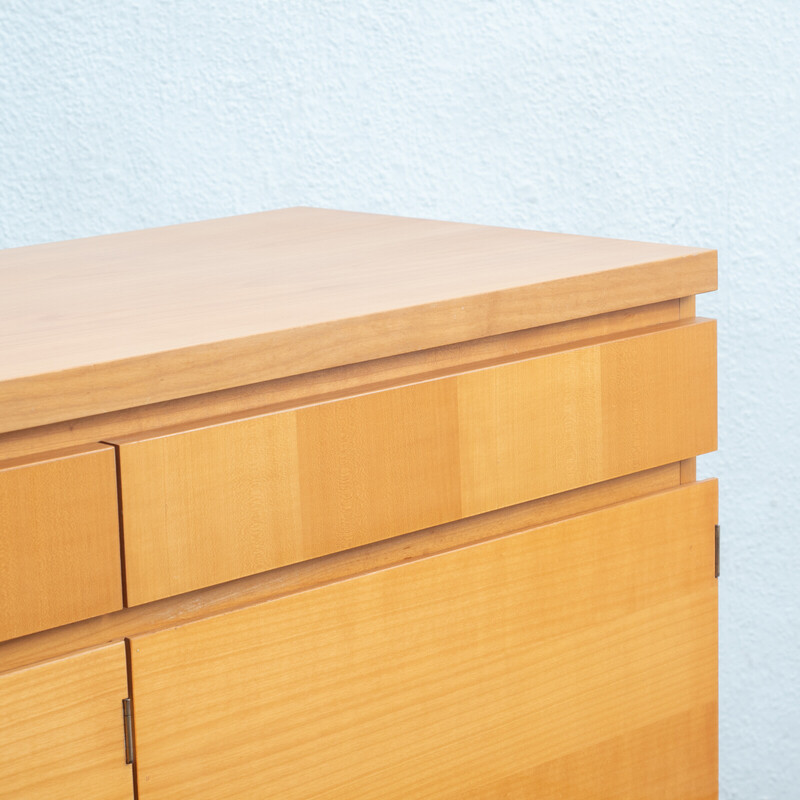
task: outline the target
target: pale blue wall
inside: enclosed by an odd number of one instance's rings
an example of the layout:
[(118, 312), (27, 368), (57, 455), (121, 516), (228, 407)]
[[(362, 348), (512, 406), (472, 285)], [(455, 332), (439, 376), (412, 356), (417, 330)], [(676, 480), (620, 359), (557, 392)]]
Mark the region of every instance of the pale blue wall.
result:
[(706, 2), (666, 0), (599, 2), (298, 2), (89, 2), (0, 0), (0, 246), (13, 246), (300, 204), (305, 204), (717, 247), (720, 252), (720, 293), (700, 300), (699, 312), (720, 317), (720, 454), (703, 459), (701, 472), (720, 475), (724, 555), (721, 589), (721, 765), (723, 798), (800, 798), (800, 504), (797, 491), (800, 272), (800, 8), (794, 0)]

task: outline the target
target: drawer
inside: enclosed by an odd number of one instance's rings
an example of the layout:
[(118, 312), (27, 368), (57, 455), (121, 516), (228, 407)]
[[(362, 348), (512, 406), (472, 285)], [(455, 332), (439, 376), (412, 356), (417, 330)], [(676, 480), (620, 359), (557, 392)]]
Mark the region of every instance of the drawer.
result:
[(717, 786), (717, 592), (714, 570), (715, 481), (685, 486), (399, 566), (337, 582), (161, 632), (134, 637), (131, 642), (131, 674), (136, 735), (137, 782), (140, 799), (252, 797), (260, 786), (282, 800), (344, 797), (362, 800), (537, 798), (713, 797)]
[(690, 457), (716, 448), (715, 322), (693, 321), (667, 325), (621, 338), (597, 339), (578, 346), (480, 366), (457, 374), (431, 375), (417, 382), (183, 431), (168, 431), (147, 437), (118, 439), (128, 604), (133, 605), (251, 574)]
[(113, 448), (106, 445), (92, 445), (51, 454), (38, 460), (20, 459), (0, 463), (0, 640), (9, 639), (122, 608), (122, 586), (115, 455)]
[(121, 642), (0, 675), (0, 800), (53, 800), (57, 798), (79, 798), (83, 800), (134, 800), (131, 767), (126, 765), (122, 718), (122, 700), (128, 696), (125, 645)]

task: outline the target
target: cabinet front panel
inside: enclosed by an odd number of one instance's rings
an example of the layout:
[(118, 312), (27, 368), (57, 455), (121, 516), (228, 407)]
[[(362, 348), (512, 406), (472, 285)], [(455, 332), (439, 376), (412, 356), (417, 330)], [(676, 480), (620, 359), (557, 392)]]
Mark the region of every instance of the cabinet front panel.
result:
[(133, 800), (132, 768), (126, 764), (122, 717), (122, 699), (128, 696), (125, 646), (121, 642), (35, 666), (0, 675), (0, 800)]
[(128, 604), (133, 605), (560, 492), (697, 455), (716, 448), (715, 324), (711, 321), (683, 322), (623, 338), (594, 340), (586, 344), (374, 392), (152, 438), (119, 440)]
[(715, 481), (682, 487), (168, 630), (132, 639), (131, 654), (138, 787), (142, 800), (248, 798), (379, 800), (501, 798), (710, 798), (716, 792), (717, 594), (714, 567)]
[(51, 456), (48, 460), (22, 460), (0, 463), (0, 640), (9, 639), (119, 609), (123, 606), (115, 458), (114, 449), (106, 445), (92, 445)]

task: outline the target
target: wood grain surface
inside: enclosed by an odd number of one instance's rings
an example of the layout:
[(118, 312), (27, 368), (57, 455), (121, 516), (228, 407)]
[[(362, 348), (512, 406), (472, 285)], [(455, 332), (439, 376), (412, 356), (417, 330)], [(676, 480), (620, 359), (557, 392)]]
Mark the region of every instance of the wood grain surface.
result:
[(592, 340), (582, 345), (420, 381), (412, 384), (245, 419), (223, 421), (195, 430), (109, 440), (118, 445), (128, 605), (135, 605), (337, 551), (688, 458), (716, 448), (715, 322), (691, 321), (659, 326), (629, 337)]
[(619, 797), (710, 798), (716, 791), (717, 607), (713, 527), (717, 519), (715, 480), (686, 486), (562, 521), (131, 640), (131, 661), (139, 793), (142, 800), (256, 797), (263, 793), (286, 800), (378, 800), (560, 797), (564, 800)]
[(122, 608), (122, 586), (115, 459), (114, 448), (96, 444), (57, 452), (37, 459), (23, 458), (0, 462), (0, 641)]
[(124, 643), (110, 645), (0, 676), (0, 800), (133, 800), (132, 768), (126, 765), (122, 718), (122, 699), (128, 696), (126, 657)]
[(83, 649), (163, 629), (346, 578), (431, 555), (594, 509), (677, 486), (680, 482), (680, 464), (675, 463), (446, 524), (277, 569), (103, 615), (0, 643), (0, 673)]
[(305, 208), (297, 208), (101, 237), (6, 250), (0, 256), (0, 432), (26, 428), (508, 332), (691, 295), (716, 289), (716, 252), (712, 250)]

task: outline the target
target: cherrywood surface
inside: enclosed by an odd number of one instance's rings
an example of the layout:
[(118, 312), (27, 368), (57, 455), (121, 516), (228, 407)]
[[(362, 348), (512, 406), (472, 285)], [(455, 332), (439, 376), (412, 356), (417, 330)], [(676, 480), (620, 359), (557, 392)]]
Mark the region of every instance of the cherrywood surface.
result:
[(252, 383), (693, 295), (716, 289), (716, 252), (711, 250), (316, 209), (295, 208), (176, 226), (7, 250), (0, 254), (0, 431), (16, 430), (243, 385), (242, 376)]
[(12, 672), (0, 676), (0, 800), (133, 800), (132, 768), (126, 764), (122, 718), (122, 701), (128, 694), (126, 657), (124, 643), (117, 643)]
[(128, 606), (134, 605), (236, 578), (694, 456), (716, 448), (715, 322), (702, 320), (667, 324), (625, 337), (605, 339), (442, 376), (346, 398), (180, 432), (161, 432), (150, 437), (109, 439), (118, 445)]
[(131, 639), (131, 670), (136, 731), (136, 767), (141, 800), (252, 797), (264, 791), (283, 800), (430, 798), (544, 797), (575, 798), (620, 797), (709, 798), (716, 792), (717, 610), (713, 531), (717, 517), (715, 480), (685, 486), (537, 528), (303, 592), (161, 632)]
[(119, 611), (0, 643), (0, 673), (36, 662), (61, 656), (77, 650), (163, 629), (321, 585), (326, 583), (409, 561), (515, 531), (676, 486), (680, 483), (680, 465), (675, 463), (577, 489), (330, 555)]
[(95, 444), (53, 453), (46, 456), (0, 461), (0, 641), (122, 608), (122, 588), (115, 458), (114, 449), (106, 445)]
[(411, 381), (417, 376), (433, 371), (467, 367), (470, 363), (503, 358), (591, 338), (632, 331), (681, 318), (682, 300), (671, 300), (658, 303), (483, 338), (344, 366), (187, 397), (22, 430), (0, 433), (0, 459), (14, 457), (103, 440), (112, 436), (128, 436), (163, 427), (181, 425), (187, 427), (198, 424), (212, 416), (246, 413), (283, 403), (307, 403), (318, 397), (337, 393), (367, 391), (372, 384), (393, 381)]

